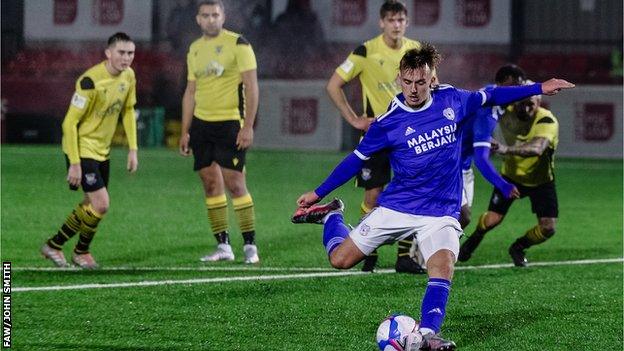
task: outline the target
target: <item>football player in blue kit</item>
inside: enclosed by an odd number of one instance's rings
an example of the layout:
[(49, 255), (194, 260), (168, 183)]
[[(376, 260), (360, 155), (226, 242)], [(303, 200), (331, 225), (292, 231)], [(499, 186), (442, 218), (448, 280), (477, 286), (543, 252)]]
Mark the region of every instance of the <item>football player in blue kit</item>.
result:
[[(461, 210), (459, 221), (462, 228), (466, 228), (470, 221), (474, 190), (474, 174), (471, 167), (473, 161), (480, 172), (488, 182), (501, 191), (506, 198), (519, 198), (519, 191), (515, 186), (504, 179), (497, 171), (489, 159), (491, 144), (491, 137), (498, 121), (499, 117), (503, 115), (505, 106), (487, 106), (477, 110), (474, 117), (462, 126), (462, 139), (461, 164), (463, 184)], [(499, 68), (495, 76), (495, 85), (488, 85), (482, 89), (488, 90), (498, 86), (511, 86), (522, 85), (525, 78), (525, 72), (515, 64), (508, 64)]]
[[(427, 263), (429, 280), (421, 304), (421, 322), (418, 332), (411, 334), (407, 341), (406, 350), (455, 350), (455, 343), (439, 336), (444, 317), (462, 231), (458, 221), (462, 194), (462, 177), (460, 163), (462, 125), (482, 106), (502, 105), (538, 94), (554, 95), (562, 89), (575, 87), (565, 80), (554, 79), (532, 85), (513, 87), (497, 87), (490, 90), (471, 92), (443, 84), (431, 89), (432, 73), (440, 60), (440, 55), (432, 45), (426, 43), (419, 49), (408, 50), (401, 60), (398, 79), (402, 90), (392, 101), (386, 113), (376, 118), (356, 149), (343, 160), (319, 187), (300, 196), (297, 201), (299, 208), (291, 220), (295, 223), (313, 223), (324, 224), (323, 243), (332, 266), (339, 269), (351, 268), (382, 244), (396, 241), (414, 234), (420, 253)], [(394, 177), (379, 198), (377, 207), (352, 230), (345, 225), (342, 212), (344, 207), (342, 201), (336, 199), (324, 205), (313, 205), (356, 175), (367, 158), (382, 149), (388, 149)]]

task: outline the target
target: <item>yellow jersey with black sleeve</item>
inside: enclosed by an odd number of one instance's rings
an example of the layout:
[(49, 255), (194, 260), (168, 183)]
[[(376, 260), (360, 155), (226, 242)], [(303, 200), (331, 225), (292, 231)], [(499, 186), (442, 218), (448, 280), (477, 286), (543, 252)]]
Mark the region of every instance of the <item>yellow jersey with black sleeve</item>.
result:
[(234, 120), (242, 120), (244, 116), (244, 91), (241, 76), (241, 72), (252, 70), (257, 68), (255, 55), (251, 46), (241, 35), (227, 30), (222, 30), (217, 37), (209, 38), (202, 37), (193, 42), (190, 46), (187, 58), (188, 73), (187, 80), (196, 82), (194, 116), (202, 120), (212, 122)]
[(554, 154), (558, 144), (559, 125), (558, 121), (551, 111), (541, 107), (536, 111), (536, 115), (532, 120), (524, 121), (519, 120), (515, 114), (513, 107), (509, 107), (499, 120), (500, 129), (506, 144), (510, 146), (528, 142), (533, 139), (539, 137), (547, 139), (549, 144), (545, 151), (539, 156), (525, 157), (513, 155), (505, 155), (501, 173), (515, 182), (525, 186), (537, 186), (554, 180)]
[(134, 71), (129, 67), (116, 76), (111, 75), (106, 68), (106, 61), (92, 67), (78, 78), (74, 94), (62, 125), (63, 131), (62, 147), (71, 164), (79, 163), (81, 158), (88, 158), (100, 161), (109, 159), (111, 141), (118, 123), (119, 115), (123, 115), (123, 124), (130, 149), (137, 150), (137, 141), (136, 120), (134, 110), (136, 102), (136, 81)]
[(346, 83), (359, 76), (362, 87), (363, 107), (367, 116), (374, 117), (385, 113), (390, 102), (401, 90), (396, 81), (400, 61), (407, 50), (421, 47), (420, 43), (403, 37), (400, 49), (393, 49), (387, 46), (383, 39), (382, 34), (358, 46), (335, 71)]

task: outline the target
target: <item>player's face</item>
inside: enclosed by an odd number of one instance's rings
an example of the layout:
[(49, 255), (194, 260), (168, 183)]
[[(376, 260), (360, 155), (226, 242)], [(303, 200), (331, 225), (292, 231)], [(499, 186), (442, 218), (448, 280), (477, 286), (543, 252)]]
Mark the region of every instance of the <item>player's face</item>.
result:
[(406, 69), (401, 71), (398, 78), (400, 83), (405, 100), (408, 106), (415, 108), (421, 107), (425, 103), (427, 102), (430, 97), (431, 86), (433, 79), (433, 73), (427, 64), (425, 67), (414, 69)]
[(196, 20), (202, 31), (204, 35), (210, 37), (214, 37), (218, 36), (222, 29), (225, 20), (225, 16), (222, 8), (218, 5), (203, 5), (199, 8)]
[(130, 67), (133, 61), (135, 52), (135, 43), (128, 41), (118, 41), (111, 46), (106, 49), (105, 52), (108, 60), (109, 66), (113, 71), (112, 73), (119, 73)]
[(537, 96), (533, 96), (531, 97), (516, 103), (514, 108), (519, 119), (525, 121), (532, 119), (535, 115), (540, 104), (541, 97)]
[(384, 18), (380, 19), (379, 25), (383, 32), (384, 36), (394, 41), (401, 40), (405, 34), (406, 29), (408, 24), (408, 20), (406, 14), (402, 12), (395, 13), (391, 12), (387, 12)]

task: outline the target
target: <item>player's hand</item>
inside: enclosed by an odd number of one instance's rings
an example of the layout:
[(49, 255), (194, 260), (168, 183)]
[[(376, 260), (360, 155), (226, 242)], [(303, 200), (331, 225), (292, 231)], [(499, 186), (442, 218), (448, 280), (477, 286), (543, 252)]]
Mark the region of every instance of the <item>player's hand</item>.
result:
[(547, 81), (542, 83), (542, 93), (546, 95), (553, 95), (557, 94), (560, 90), (565, 89), (570, 89), (575, 87), (575, 85), (565, 80), (561, 79), (552, 78)]
[(179, 153), (183, 156), (188, 156), (192, 153), (189, 147), (190, 135), (187, 133), (183, 133), (180, 138), (179, 143)]
[(138, 163), (137, 150), (129, 150), (127, 158), (127, 170), (131, 173), (135, 173), (138, 168)]
[(80, 162), (76, 164), (70, 164), (68, 171), (67, 178), (67, 182), (72, 186), (78, 188), (81, 184), (81, 180), (82, 174)]
[(314, 191), (310, 191), (300, 196), (297, 201), (297, 206), (306, 208), (320, 201), (320, 198)]
[(254, 133), (252, 127), (242, 127), (239, 131), (237, 136), (236, 143), (238, 150), (243, 150), (248, 148), (252, 144), (253, 140)]
[(520, 197), (520, 193), (517, 187), (510, 183), (506, 182), (501, 186), (504, 188), (500, 189), (504, 196), (508, 199), (517, 199)]
[[(491, 150), (498, 154), (503, 155), (505, 155), (507, 152), (509, 147), (507, 145), (503, 144), (500, 143), (496, 141), (496, 147), (492, 147), (492, 149)], [(492, 145), (494, 145), (493, 143)]]
[(359, 130), (366, 131), (369, 129), (370, 125), (374, 120), (374, 118), (371, 118), (365, 115), (364, 115), (352, 120), (351, 125), (355, 128)]

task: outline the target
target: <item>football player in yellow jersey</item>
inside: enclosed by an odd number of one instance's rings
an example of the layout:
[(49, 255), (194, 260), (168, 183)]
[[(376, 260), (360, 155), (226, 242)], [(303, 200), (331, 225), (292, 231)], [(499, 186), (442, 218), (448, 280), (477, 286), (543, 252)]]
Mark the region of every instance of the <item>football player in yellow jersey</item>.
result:
[(225, 17), (223, 3), (219, 0), (208, 0), (199, 3), (196, 20), (204, 35), (191, 44), (187, 58), (188, 73), (186, 89), (182, 101), (182, 132), (179, 147), (182, 156), (194, 155), (194, 170), (198, 172), (204, 188), (206, 205), (211, 229), (218, 243), (216, 251), (201, 258), (203, 262), (235, 260), (228, 233), (228, 207), (225, 189), (229, 192), (244, 242), (245, 263), (252, 264), (259, 262), (258, 252), (255, 242), (255, 220), (253, 200), (246, 187), (245, 164), (246, 149), (251, 146), (253, 139), (253, 127), (258, 105), (258, 88), (255, 56), (250, 44), (240, 35), (223, 29)]
[[(555, 227), (558, 214), (558, 203), (555, 185), (554, 168), (554, 155), (558, 142), (559, 124), (552, 112), (540, 106), (541, 96), (534, 96), (509, 107), (500, 119), (499, 124), (505, 144), (499, 143), (493, 145), (492, 149), (504, 157), (501, 173), (506, 180), (517, 187), (520, 193), (520, 198), (530, 197), (532, 211), (536, 214), (538, 223), (513, 243), (508, 250), (515, 266), (522, 267), (528, 266), (524, 251), (531, 246), (545, 242), (555, 234)], [(494, 188), (488, 209), (480, 218), (476, 230), (462, 246), (460, 251), (469, 257), (479, 244), (487, 232), (501, 223), (514, 200), (505, 198), (499, 190)], [(530, 80), (525, 84), (533, 84)]]
[[(335, 71), (327, 85), (327, 92), (345, 120), (355, 128), (365, 132), (374, 118), (386, 112), (389, 103), (400, 90), (397, 80), (399, 63), (405, 52), (414, 48), (420, 48), (420, 43), (404, 37), (405, 31), (408, 25), (408, 9), (402, 2), (389, 0), (383, 3), (380, 9), (380, 18), (379, 23), (381, 34), (357, 47)], [(382, 152), (371, 157), (365, 164), (362, 170), (356, 177), (356, 185), (365, 189), (364, 199), (361, 205), (361, 214), (365, 215), (377, 206), (377, 199), (384, 187), (392, 179), (388, 153)], [(424, 273), (423, 269), (409, 257), (412, 239), (408, 238), (399, 242), (397, 261), (395, 267), (397, 272)], [(358, 116), (348, 102), (343, 91), (343, 86), (358, 76), (362, 87), (364, 115)], [(364, 262), (362, 271), (373, 271), (378, 258), (376, 249)]]
[(99, 267), (88, 250), (99, 223), (109, 208), (109, 195), (107, 189), (109, 174), (109, 158), (111, 141), (121, 114), (129, 146), (127, 161), (127, 170), (133, 174), (138, 167), (137, 152), (137, 136), (134, 106), (136, 102), (136, 82), (134, 72), (130, 67), (135, 53), (135, 44), (126, 33), (116, 33), (108, 39), (108, 45), (105, 51), (107, 60), (92, 67), (78, 78), (74, 95), (62, 125), (63, 131), (63, 150), (65, 154), (68, 168), (67, 179), (71, 189), (76, 190), (81, 187), (85, 194), (84, 199), (70, 214), (55, 236), (51, 237), (41, 249), (42, 254), (60, 268), (68, 265), (62, 251), (62, 245), (78, 233), (79, 238), (72, 255), (73, 263), (85, 269), (94, 269)]

